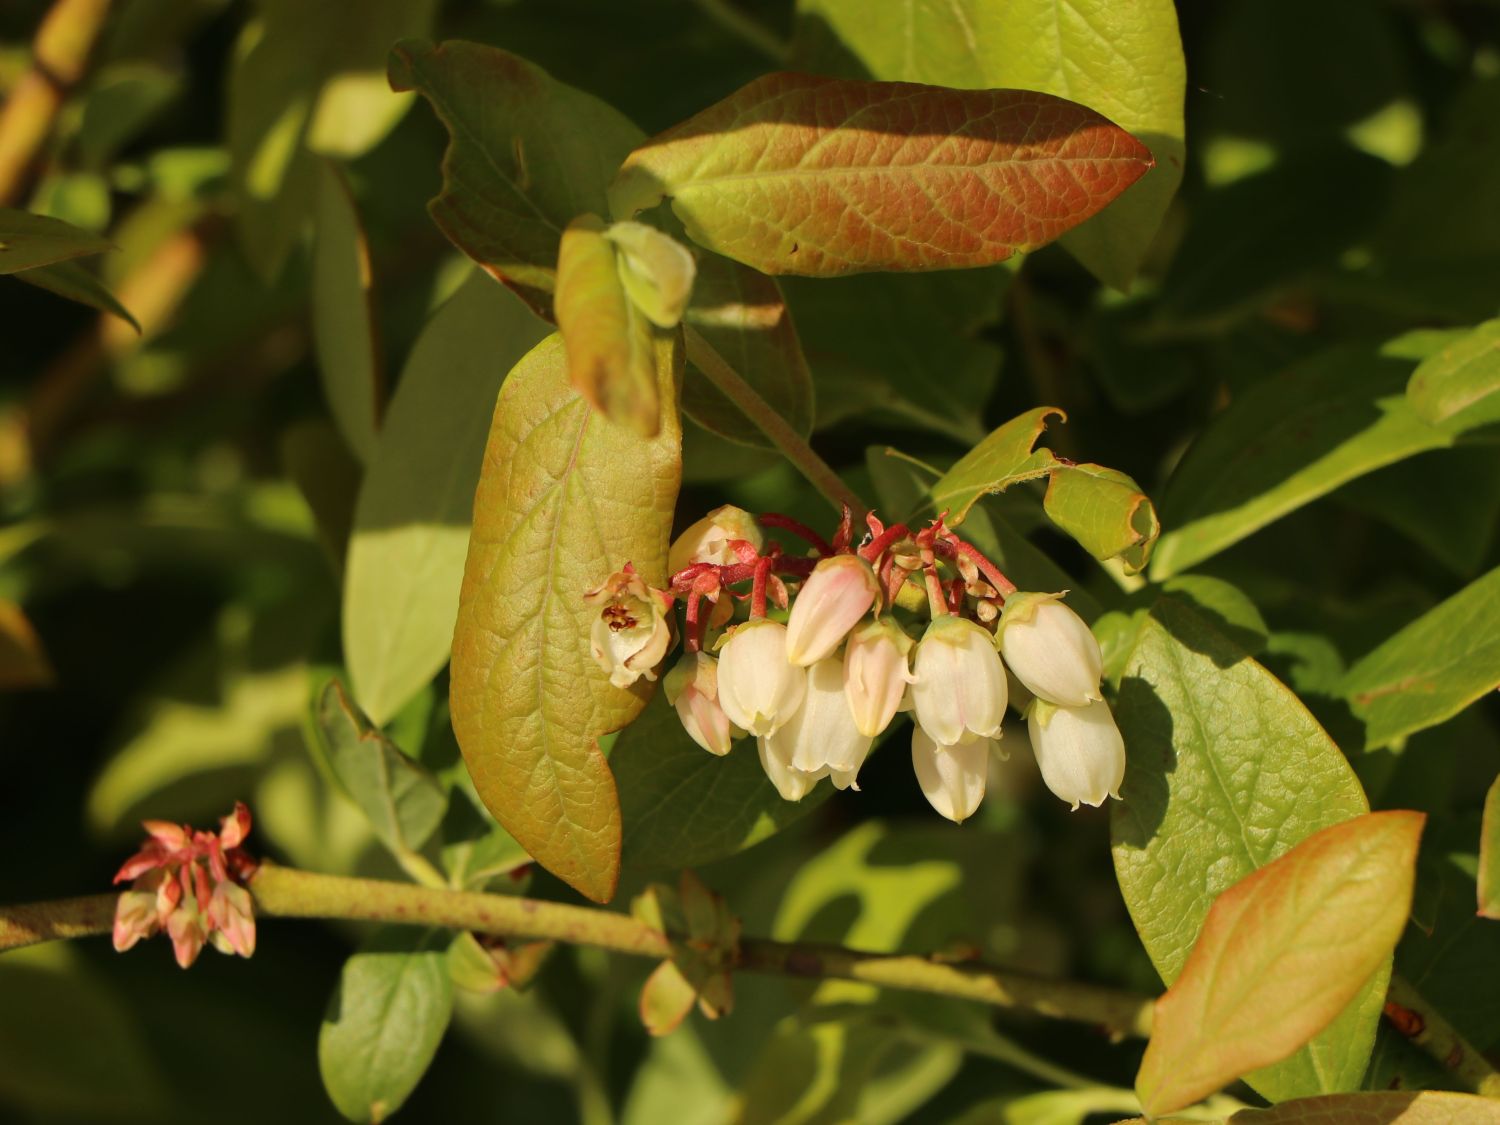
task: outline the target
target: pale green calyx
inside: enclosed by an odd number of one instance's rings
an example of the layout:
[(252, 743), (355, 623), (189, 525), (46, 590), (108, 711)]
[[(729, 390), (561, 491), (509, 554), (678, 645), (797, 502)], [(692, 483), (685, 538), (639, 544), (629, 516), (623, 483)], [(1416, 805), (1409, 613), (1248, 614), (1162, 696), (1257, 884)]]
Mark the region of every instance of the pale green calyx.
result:
[(677, 326), (690, 299), (696, 272), (696, 264), (690, 250), (663, 232), (644, 223), (628, 220), (612, 224), (604, 233), (605, 238), (615, 244), (621, 281), (634, 306), (654, 324), (668, 330)]

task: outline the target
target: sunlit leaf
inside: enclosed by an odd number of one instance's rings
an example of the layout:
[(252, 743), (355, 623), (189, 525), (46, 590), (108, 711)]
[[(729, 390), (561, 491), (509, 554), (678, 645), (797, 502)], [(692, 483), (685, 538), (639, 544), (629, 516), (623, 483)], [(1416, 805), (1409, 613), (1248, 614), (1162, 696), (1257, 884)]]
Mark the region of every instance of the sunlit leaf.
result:
[(442, 192), (428, 204), (434, 220), (452, 242), (491, 274), (517, 290), (538, 311), (549, 317), (559, 242), (566, 225), (579, 215), (607, 211), (605, 192), (610, 172), (639, 141), (642, 133), (616, 110), (588, 95), (552, 79), (544, 70), (508, 52), (474, 43), (451, 41), (440, 44), (402, 42), (390, 52), (390, 83), (398, 90), (415, 90), (426, 98), (450, 133)]
[(434, 776), (409, 758), (352, 704), (338, 679), (330, 679), (313, 700), (313, 719), (330, 767), (344, 789), (365, 814), (378, 838), (395, 852), (417, 851), (433, 835), (448, 806), (448, 796)]
[(1101, 209), (1152, 166), (1149, 149), (1096, 113), (1056, 97), (1017, 91), (958, 91), (906, 83), (855, 82), (784, 73), (765, 76), (631, 153), (610, 191), (612, 214), (626, 218), (669, 197), (690, 238), (764, 272), (828, 276), (882, 269), (940, 269), (991, 264), (1049, 242)]
[(660, 423), (660, 405), (656, 391), (656, 333), (651, 322), (627, 292), (621, 276), (617, 246), (605, 234), (605, 224), (595, 215), (574, 219), (563, 232), (557, 262), (557, 287), (554, 300), (558, 328), (564, 340), (571, 384), (598, 411), (648, 437), (656, 433)]
[(452, 986), (446, 959), (447, 932), (392, 928), (379, 932), (346, 962), (318, 1034), (318, 1062), (326, 1090), (340, 1113), (353, 1122), (382, 1123), (401, 1106), (425, 1073), (447, 1028), (452, 1010)]
[(1417, 414), (1430, 423), (1441, 424), (1459, 416), (1469, 426), (1500, 420), (1500, 320), (1492, 320), (1478, 326), (1469, 334), (1421, 363), (1413, 374), (1407, 388), (1407, 397)]
[(1152, 1035), (1135, 1084), (1150, 1115), (1181, 1109), (1253, 1070), (1287, 1057), (1330, 1023), (1389, 958), (1405, 926), (1412, 899), (1417, 849), (1425, 814), (1396, 810), (1369, 814), (1321, 830), (1235, 884), (1217, 897), (1180, 975), (1156, 1004)]
[[(869, 4), (854, 0), (801, 0), (794, 63), (824, 73), (972, 89), (1013, 88), (1039, 91), (1083, 103), (1135, 135), (1151, 149), (1157, 163), (1140, 182), (1100, 215), (1062, 237), (1062, 244), (1103, 281), (1124, 289), (1138, 269), (1181, 179), (1184, 150), (1183, 106), (1186, 75), (1175, 10), (1169, 0), (1013, 0), (1003, 5), (977, 0), (913, 0), (900, 4)], [(849, 64), (840, 65), (839, 54), (849, 54)], [(822, 43), (831, 34), (838, 44)]]
[(594, 899), (607, 900), (613, 893), (619, 865), (620, 815), (614, 780), (595, 740), (625, 725), (641, 711), (649, 685), (641, 682), (634, 691), (614, 688), (589, 653), (591, 613), (582, 596), (630, 561), (649, 583), (664, 584), (668, 541), (680, 475), (680, 437), (676, 423), (675, 380), (681, 359), (660, 361), (663, 412), (659, 435), (647, 442), (593, 411), (568, 383), (562, 340), (554, 334), (521, 359), (502, 388), (484, 458), (453, 646), (451, 695), (453, 726), (478, 791), (493, 814), (536, 860)]
[[(1110, 810), (1114, 863), (1123, 897), (1148, 954), (1168, 985), (1177, 979), (1215, 898), (1230, 886), (1279, 857), (1313, 832), (1366, 813), (1367, 801), (1345, 757), (1297, 699), (1266, 670), (1184, 608), (1163, 599), (1145, 620), (1121, 680), (1115, 712), (1125, 741), (1128, 763), (1120, 801)], [(1363, 1075), (1382, 1004), (1384, 981), (1378, 978), (1309, 1046), (1251, 1078), (1252, 1085), (1272, 1100), (1357, 1089)]]
[(450, 652), (477, 485), (490, 418), (505, 374), (546, 334), (546, 327), (520, 300), (477, 270), (430, 318), (407, 361), (360, 489), (346, 571), (343, 607), (344, 651), (358, 702), (378, 725), (385, 722), (444, 667)]
[(1456, 1121), (1471, 1125), (1500, 1125), (1500, 1101), (1470, 1094), (1435, 1090), (1389, 1091), (1344, 1094), (1293, 1100), (1268, 1108), (1239, 1110), (1230, 1120), (1233, 1125), (1325, 1125), (1331, 1121), (1342, 1125), (1450, 1125)]
[(1066, 420), (1063, 412), (1054, 408), (1035, 408), (1003, 424), (967, 453), (930, 487), (931, 502), (940, 511), (947, 510), (949, 526), (956, 526), (962, 522), (975, 502), (983, 495), (1003, 491), (1013, 484), (1046, 476), (1057, 462), (1050, 450), (1035, 448), (1051, 417)]
[(327, 160), (318, 163), (312, 291), (312, 325), (323, 389), (339, 431), (360, 461), (368, 466), (374, 454), (385, 395), (372, 301), (373, 280), (367, 242), (347, 183), (339, 168)]
[(0, 274), (8, 274), (104, 252), (112, 247), (110, 240), (98, 234), (80, 229), (62, 220), (6, 208), (0, 208)]
[(1496, 568), (1402, 629), (1352, 666), (1338, 689), (1366, 727), (1366, 745), (1373, 750), (1412, 733), (1445, 720), (1500, 684), (1500, 568)]

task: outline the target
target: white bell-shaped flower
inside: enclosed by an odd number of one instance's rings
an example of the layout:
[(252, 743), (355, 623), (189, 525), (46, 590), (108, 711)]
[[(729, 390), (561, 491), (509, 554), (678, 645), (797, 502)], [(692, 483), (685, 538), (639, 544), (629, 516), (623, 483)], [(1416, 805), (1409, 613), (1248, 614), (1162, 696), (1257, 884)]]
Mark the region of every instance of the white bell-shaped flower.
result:
[(924, 795), (935, 810), (956, 823), (961, 823), (974, 813), (984, 796), (989, 764), (989, 755), (994, 746), (993, 739), (977, 737), (964, 744), (940, 745), (920, 724), (914, 725), (912, 745), (913, 767)]
[(979, 738), (999, 737), (1007, 700), (1007, 687), (1002, 662), (986, 629), (973, 622), (949, 614), (933, 619), (916, 649), (911, 697), (916, 720), (939, 745), (955, 745)]
[(856, 776), (874, 740), (858, 731), (844, 693), (843, 662), (830, 656), (807, 669), (807, 687), (803, 704), (786, 723), (768, 737), (771, 747), (796, 769), (809, 773), (828, 770)]
[(894, 622), (877, 620), (860, 626), (850, 633), (843, 661), (844, 689), (856, 727), (861, 734), (873, 737), (885, 730), (901, 706), (907, 687), (914, 679), (908, 667), (908, 653), (912, 646), (910, 638)]
[(728, 638), (719, 654), (717, 685), (719, 704), (732, 723), (757, 737), (772, 734), (791, 718), (802, 704), (806, 691), (806, 670), (790, 663), (786, 653), (786, 626), (763, 618), (739, 625)]
[(762, 768), (783, 799), (794, 802), (799, 801), (811, 791), (819, 780), (830, 772), (826, 768), (812, 773), (797, 769), (785, 753), (785, 747), (774, 743), (771, 738), (763, 736), (756, 740)]
[(1060, 601), (1062, 594), (1015, 593), (1008, 596), (996, 635), (1005, 662), (1020, 682), (1038, 697), (1060, 706), (1079, 707), (1101, 699), (1102, 658), (1099, 644), (1083, 619)]
[(674, 706), (686, 732), (702, 747), (712, 753), (721, 756), (729, 752), (733, 740), (745, 733), (733, 725), (718, 702), (716, 659), (709, 654), (698, 652), (685, 655), (664, 678), (663, 685), (668, 702)]
[(731, 504), (719, 507), (685, 529), (671, 545), (669, 552), (668, 574), (674, 575), (693, 563), (710, 563), (718, 565), (728, 565), (740, 561), (728, 544), (736, 540), (748, 541), (758, 551), (763, 543), (762, 533), (751, 514)]
[(1076, 810), (1081, 803), (1098, 807), (1108, 797), (1118, 798), (1126, 767), (1126, 755), (1122, 736), (1106, 703), (1097, 700), (1083, 707), (1058, 707), (1040, 699), (1032, 705), (1028, 717), (1028, 728), (1031, 744), (1044, 782), (1052, 792)]
[(879, 592), (879, 583), (870, 565), (857, 555), (837, 555), (820, 561), (806, 580), (791, 607), (787, 629), (788, 658), (796, 665), (809, 666), (832, 654), (848, 633), (873, 607)]

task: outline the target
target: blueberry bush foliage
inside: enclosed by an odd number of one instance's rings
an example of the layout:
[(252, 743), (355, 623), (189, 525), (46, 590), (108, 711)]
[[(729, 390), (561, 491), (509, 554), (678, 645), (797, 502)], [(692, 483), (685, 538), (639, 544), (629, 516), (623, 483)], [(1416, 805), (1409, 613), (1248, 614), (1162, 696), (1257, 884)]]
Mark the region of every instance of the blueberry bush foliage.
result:
[(1500, 133), (1500, 8), (1477, 2), (1072, 0), (18, 0), (0, 11), (0, 849), (0, 1118), (25, 1122), (410, 1120), (749, 1123), (1500, 1121)]

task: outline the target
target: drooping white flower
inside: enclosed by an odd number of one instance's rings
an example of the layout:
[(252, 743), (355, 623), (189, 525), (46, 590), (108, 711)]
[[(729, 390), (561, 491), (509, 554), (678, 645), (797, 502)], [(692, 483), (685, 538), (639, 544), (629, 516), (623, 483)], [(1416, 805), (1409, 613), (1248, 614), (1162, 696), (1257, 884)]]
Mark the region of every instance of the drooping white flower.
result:
[(762, 533), (751, 514), (731, 504), (716, 509), (684, 530), (671, 545), (669, 552), (668, 574), (674, 575), (694, 563), (711, 563), (717, 565), (728, 565), (740, 561), (728, 544), (736, 540), (747, 541), (758, 551), (763, 543)]
[(751, 734), (762, 736), (774, 733), (793, 716), (802, 703), (806, 692), (806, 670), (790, 663), (786, 654), (786, 627), (777, 622), (759, 619), (740, 624), (729, 636), (719, 654), (717, 686), (719, 704), (731, 722)]
[(584, 595), (586, 604), (601, 607), (590, 631), (591, 652), (596, 662), (608, 675), (613, 686), (628, 688), (643, 676), (648, 680), (656, 680), (655, 668), (666, 654), (672, 640), (669, 594), (647, 585), (629, 562), (622, 570), (613, 574), (601, 587)]
[(918, 723), (913, 729), (912, 752), (913, 766), (921, 789), (932, 807), (942, 815), (956, 823), (961, 823), (975, 812), (984, 795), (990, 754), (995, 745), (992, 739), (977, 737), (964, 744), (941, 745)]
[(1103, 698), (1100, 692), (1102, 660), (1099, 644), (1083, 619), (1061, 602), (1062, 594), (1014, 593), (1007, 597), (997, 633), (1001, 653), (1012, 672), (1035, 696), (1061, 706), (1078, 707)]
[(858, 627), (850, 633), (843, 662), (844, 690), (856, 727), (861, 734), (873, 737), (885, 730), (901, 706), (907, 687), (914, 679), (908, 667), (908, 653), (913, 645), (910, 638), (892, 622), (878, 619)]
[(775, 744), (770, 737), (762, 736), (757, 739), (758, 754), (764, 771), (784, 800), (798, 802), (811, 791), (819, 780), (830, 772), (826, 768), (813, 772), (809, 772), (797, 769), (785, 753), (785, 747)]
[(933, 619), (916, 648), (911, 695), (916, 720), (933, 740), (942, 745), (957, 745), (976, 738), (989, 739), (1000, 735), (1008, 693), (1003, 666), (989, 633), (976, 623), (949, 614)]
[(718, 702), (717, 660), (707, 653), (698, 652), (685, 655), (664, 678), (663, 685), (668, 702), (674, 706), (686, 732), (702, 747), (712, 753), (721, 756), (728, 753), (734, 738), (742, 736), (744, 732), (732, 724)]
[(787, 631), (788, 657), (794, 664), (809, 666), (832, 654), (848, 633), (874, 605), (879, 591), (879, 583), (870, 565), (857, 555), (837, 555), (820, 561), (804, 583), (790, 610)]
[(842, 660), (830, 656), (807, 669), (807, 691), (802, 705), (780, 729), (767, 737), (772, 749), (796, 769), (809, 773), (827, 770), (855, 776), (869, 751), (873, 738), (858, 731), (845, 696)]
[(1083, 707), (1059, 707), (1039, 698), (1032, 706), (1028, 716), (1028, 730), (1032, 747), (1044, 781), (1049, 789), (1076, 810), (1081, 803), (1097, 807), (1108, 797), (1118, 797), (1126, 766), (1125, 745), (1107, 704), (1102, 701), (1094, 701)]

